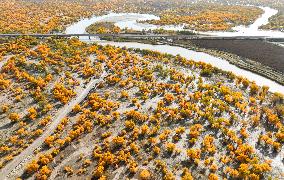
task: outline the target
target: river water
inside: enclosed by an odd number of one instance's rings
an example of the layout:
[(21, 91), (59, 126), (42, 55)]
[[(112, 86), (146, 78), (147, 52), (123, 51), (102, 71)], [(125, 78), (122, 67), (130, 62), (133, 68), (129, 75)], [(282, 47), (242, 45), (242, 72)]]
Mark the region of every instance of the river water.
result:
[[(227, 61), (221, 58), (210, 55), (202, 52), (198, 52), (175, 46), (163, 45), (153, 45), (140, 43), (126, 42), (112, 42), (102, 41), (93, 37), (90, 41), (88, 37), (81, 37), (80, 40), (85, 41), (97, 42), (98, 43), (104, 45), (108, 44), (113, 45), (120, 47), (134, 48), (147, 49), (153, 50), (174, 55), (178, 54), (188, 59), (191, 59), (195, 61), (200, 61), (212, 64), (214, 66), (227, 71), (230, 71), (237, 75), (245, 77), (251, 81), (255, 81), (258, 85), (262, 86), (264, 85), (269, 86), (271, 92), (284, 92), (284, 86), (281, 85), (267, 78), (263, 77), (259, 75), (243, 69), (231, 64)], [(125, 13), (111, 13), (106, 15), (95, 17), (95, 16), (89, 19), (83, 19), (78, 22), (71, 25), (66, 29), (66, 34), (77, 34), (86, 33), (85, 29), (90, 25), (96, 22), (104, 21), (108, 21), (115, 22), (118, 27), (122, 28), (131, 28), (135, 30), (139, 30), (146, 29), (144, 30), (155, 29), (160, 28), (160, 26), (145, 24), (137, 23), (137, 21), (142, 20), (159, 19), (159, 17), (152, 15), (147, 14)], [(284, 33), (279, 32), (275, 31), (267, 31), (259, 30), (258, 27), (268, 22), (268, 18), (272, 16), (277, 13), (277, 10), (272, 9), (268, 7), (261, 7), (265, 12), (261, 17), (256, 20), (253, 24), (247, 27), (241, 26), (235, 27), (236, 32), (206, 32), (205, 34), (221, 36), (264, 36), (262, 35), (273, 37), (284, 37)], [(182, 30), (184, 26), (163, 26), (164, 29), (173, 30)]]
[(119, 47), (135, 48), (146, 49), (157, 51), (174, 55), (180, 55), (183, 57), (196, 61), (200, 61), (212, 64), (214, 66), (227, 71), (230, 71), (237, 75), (245, 77), (251, 81), (255, 81), (257, 84), (261, 86), (266, 85), (270, 87), (270, 91), (273, 92), (284, 92), (284, 86), (281, 85), (269, 79), (249, 71), (240, 68), (236, 66), (231, 64), (227, 61), (221, 58), (215, 57), (206, 53), (193, 51), (194, 50), (189, 50), (181, 47), (166, 45), (154, 45), (146, 44), (131, 42), (115, 42), (99, 41), (98, 43), (102, 45), (107, 45), (105, 44), (113, 45)]
[(259, 29), (259, 27), (268, 23), (269, 22), (269, 18), (278, 13), (278, 11), (269, 7), (258, 7), (264, 10), (264, 13), (252, 24), (247, 27), (245, 26), (238, 26), (231, 28), (235, 31), (233, 32), (206, 32), (201, 34), (203, 34), (221, 36), (257, 36), (276, 37), (284, 37), (284, 33), (279, 31), (265, 30), (263, 30)]
[[(162, 28), (166, 30), (174, 30), (176, 31), (181, 30), (185, 30), (184, 25), (174, 26), (175, 25), (161, 26), (144, 23), (139, 23), (136, 21), (149, 20), (157, 20), (161, 19), (157, 16), (148, 14), (128, 13), (111, 13), (101, 16), (94, 16), (90, 18), (83, 19), (78, 22), (71, 25), (66, 29), (66, 34), (73, 34), (71, 33), (77, 34), (86, 33), (85, 29), (90, 25), (96, 22), (102, 22), (104, 21), (113, 22), (122, 29), (126, 28), (135, 30), (139, 31), (146, 30), (152, 30)], [(278, 11), (269, 7), (258, 7), (263, 9), (264, 13), (252, 24), (248, 26), (238, 26), (231, 28), (234, 30), (231, 32), (198, 32), (198, 33), (207, 35), (226, 36), (257, 36), (278, 37), (284, 37), (284, 32), (267, 30), (263, 30), (257, 29), (262, 25), (264, 25), (268, 23), (270, 17), (278, 13)]]
[(122, 29), (126, 28), (135, 30), (139, 31), (146, 30), (152, 30), (162, 28), (166, 30), (175, 30), (175, 31), (179, 30), (183, 30), (184, 25), (176, 26), (172, 25), (164, 26), (160, 26), (144, 23), (139, 23), (136, 21), (153, 20), (157, 20), (161, 19), (157, 16), (148, 14), (128, 13), (109, 13), (109, 14), (101, 16), (94, 16), (90, 18), (83, 19), (76, 23), (66, 28), (66, 34), (73, 34), (71, 33), (77, 34), (86, 33), (85, 29), (92, 24), (96, 22), (114, 22), (115, 24), (116, 25)]

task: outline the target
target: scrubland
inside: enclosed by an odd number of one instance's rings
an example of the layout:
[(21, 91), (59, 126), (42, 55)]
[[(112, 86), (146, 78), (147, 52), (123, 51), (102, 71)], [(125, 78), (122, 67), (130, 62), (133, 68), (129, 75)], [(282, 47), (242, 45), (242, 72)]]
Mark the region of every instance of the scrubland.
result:
[[(80, 178), (111, 179), (111, 178), (172, 179), (178, 178), (189, 179), (248, 178), (252, 179), (269, 178), (283, 178), (283, 172), (281, 154), (283, 154), (283, 94), (269, 92), (269, 87), (260, 87), (255, 83), (216, 68), (211, 65), (161, 53), (135, 49), (123, 49), (110, 46), (102, 46), (94, 44), (86, 44), (76, 39), (49, 39), (41, 40), (30, 38), (24, 38), (11, 41), (2, 40), (2, 65), (0, 78), (1, 126), (1, 170), (8, 170), (17, 159), (25, 158), (21, 154), (32, 146), (37, 148), (29, 153), (29, 159), (22, 167), (9, 174), (10, 178), (23, 178), (32, 177), (38, 179), (60, 179), (69, 177)], [(80, 101), (75, 101), (78, 96), (85, 97)], [(95, 83), (92, 88), (89, 83)], [(39, 137), (45, 137), (41, 142)]]

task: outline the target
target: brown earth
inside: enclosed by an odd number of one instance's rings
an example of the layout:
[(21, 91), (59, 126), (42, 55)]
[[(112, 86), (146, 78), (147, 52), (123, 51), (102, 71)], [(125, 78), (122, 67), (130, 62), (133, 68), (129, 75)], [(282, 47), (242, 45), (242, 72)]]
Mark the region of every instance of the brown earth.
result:
[(222, 51), (228, 52), (246, 58), (256, 61), (273, 68), (278, 71), (284, 73), (284, 48), (275, 44), (267, 42), (260, 40), (190, 40), (190, 42), (197, 46), (197, 47)]

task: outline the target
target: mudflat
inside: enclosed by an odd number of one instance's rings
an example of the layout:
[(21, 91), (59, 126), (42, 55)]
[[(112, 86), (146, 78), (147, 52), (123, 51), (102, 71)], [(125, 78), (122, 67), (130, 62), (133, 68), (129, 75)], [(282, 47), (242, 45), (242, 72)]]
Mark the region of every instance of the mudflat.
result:
[(284, 73), (284, 48), (278, 45), (260, 40), (191, 40), (192, 43), (197, 46), (201, 48), (212, 49), (232, 53), (242, 57), (250, 59), (256, 61), (273, 68), (278, 71)]

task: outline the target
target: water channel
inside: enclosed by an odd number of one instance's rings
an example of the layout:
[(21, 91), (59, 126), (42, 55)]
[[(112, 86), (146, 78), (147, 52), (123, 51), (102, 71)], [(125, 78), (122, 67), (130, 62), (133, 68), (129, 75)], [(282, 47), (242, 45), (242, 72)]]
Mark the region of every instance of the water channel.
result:
[[(207, 54), (202, 52), (198, 52), (175, 46), (165, 45), (153, 45), (140, 43), (130, 42), (112, 42), (102, 41), (96, 38), (91, 39), (90, 41), (88, 37), (81, 37), (80, 40), (85, 41), (97, 42), (98, 43), (104, 45), (108, 44), (113, 45), (120, 47), (148, 49), (170, 54), (175, 55), (179, 54), (183, 57), (196, 61), (200, 61), (212, 64), (214, 66), (227, 71), (230, 71), (237, 75), (245, 77), (251, 81), (255, 81), (258, 85), (262, 86), (264, 85), (269, 86), (271, 92), (284, 92), (284, 86), (281, 85), (267, 78), (261, 76), (252, 72), (242, 69), (236, 66), (231, 64), (224, 59)], [(142, 30), (157, 29), (162, 27), (160, 26), (139, 23), (136, 21), (155, 19), (160, 19), (157, 16), (148, 14), (126, 13), (110, 13), (102, 16), (96, 16), (89, 18), (83, 19), (78, 22), (71, 25), (66, 29), (66, 34), (77, 34), (86, 33), (85, 29), (90, 25), (96, 22), (108, 21), (109, 22), (115, 22), (115, 24), (121, 28), (127, 28), (137, 30)], [(275, 31), (259, 30), (259, 27), (267, 23), (269, 18), (277, 13), (277, 10), (267, 7), (260, 7), (265, 11), (254, 23), (247, 27), (243, 26), (239, 26), (232, 28), (236, 31), (232, 32), (203, 32), (204, 34), (222, 36), (259, 36), (280, 37), (284, 37), (284, 32)], [(184, 26), (162, 26), (163, 29), (172, 30), (182, 30)]]

